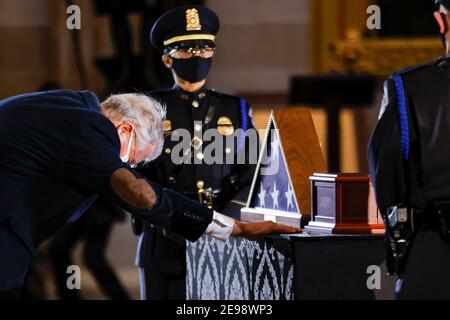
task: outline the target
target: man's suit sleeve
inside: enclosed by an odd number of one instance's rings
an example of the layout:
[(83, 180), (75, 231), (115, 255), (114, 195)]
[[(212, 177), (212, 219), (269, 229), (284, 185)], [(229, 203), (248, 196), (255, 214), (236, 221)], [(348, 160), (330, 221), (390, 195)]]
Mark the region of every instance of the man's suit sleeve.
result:
[(373, 185), (375, 189), (378, 206), (383, 212), (390, 206), (396, 205), (405, 201), (406, 190), (405, 177), (405, 165), (401, 149), (401, 142), (396, 94), (393, 82), (390, 78), (384, 85), (384, 95), (380, 113), (380, 118), (370, 138), (368, 151), (369, 167)]
[(156, 193), (157, 200), (153, 207), (148, 209), (139, 209), (129, 205), (116, 195), (111, 186), (111, 177), (116, 170), (123, 168), (131, 170), (136, 177), (143, 179), (138, 173), (133, 171), (124, 163), (119, 158), (120, 145), (114, 127), (105, 122), (100, 118), (93, 118), (86, 123), (80, 131), (72, 133), (69, 139), (68, 149), (64, 157), (63, 178), (71, 184), (76, 185), (89, 192), (96, 193), (117, 204), (127, 211), (146, 222), (163, 227), (191, 241), (197, 240), (205, 231), (213, 216), (213, 211), (185, 197), (146, 180)]

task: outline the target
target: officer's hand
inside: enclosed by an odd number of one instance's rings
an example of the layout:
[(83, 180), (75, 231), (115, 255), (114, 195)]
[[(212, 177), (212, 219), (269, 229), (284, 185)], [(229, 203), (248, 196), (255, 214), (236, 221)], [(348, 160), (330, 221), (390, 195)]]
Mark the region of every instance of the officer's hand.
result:
[(231, 235), (232, 236), (242, 237), (251, 240), (256, 240), (261, 239), (265, 236), (272, 233), (299, 233), (302, 231), (298, 228), (292, 227), (275, 223), (270, 221), (259, 222), (255, 223), (247, 223), (236, 220)]

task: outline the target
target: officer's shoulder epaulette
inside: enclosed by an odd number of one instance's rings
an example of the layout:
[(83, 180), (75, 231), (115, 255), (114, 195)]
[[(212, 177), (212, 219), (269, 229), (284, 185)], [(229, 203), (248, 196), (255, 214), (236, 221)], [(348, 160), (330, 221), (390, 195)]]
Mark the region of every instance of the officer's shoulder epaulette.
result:
[(241, 115), (241, 129), (246, 130), (247, 130), (248, 126), (249, 126), (248, 119), (249, 111), (248, 106), (246, 100), (242, 97), (237, 96), (225, 93), (215, 91), (214, 89), (210, 89), (211, 93), (216, 95), (221, 98), (228, 99), (234, 102), (239, 109), (239, 111)]
[(220, 92), (217, 91), (213, 89), (209, 89), (210, 92), (221, 98), (227, 99), (235, 101), (238, 105), (246, 107), (247, 103), (245, 99), (242, 97), (226, 93)]
[(409, 75), (422, 70), (426, 68), (434, 66), (435, 64), (441, 60), (442, 59), (439, 59), (431, 61), (425, 63), (408, 67), (395, 72), (394, 75), (400, 75), (404, 76), (405, 75)]

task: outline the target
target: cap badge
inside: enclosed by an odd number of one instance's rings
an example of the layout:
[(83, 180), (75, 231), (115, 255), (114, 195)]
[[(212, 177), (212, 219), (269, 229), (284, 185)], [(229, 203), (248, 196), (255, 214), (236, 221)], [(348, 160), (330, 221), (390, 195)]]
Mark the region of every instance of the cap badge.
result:
[(201, 30), (202, 27), (200, 23), (200, 18), (198, 12), (198, 10), (194, 8), (190, 9), (189, 8), (186, 12), (186, 31)]

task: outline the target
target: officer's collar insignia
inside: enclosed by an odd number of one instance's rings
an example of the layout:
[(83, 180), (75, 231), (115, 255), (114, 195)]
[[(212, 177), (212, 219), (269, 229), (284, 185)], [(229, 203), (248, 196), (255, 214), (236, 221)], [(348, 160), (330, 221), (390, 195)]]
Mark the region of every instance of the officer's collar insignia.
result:
[(207, 94), (207, 89), (204, 87), (198, 91), (194, 93), (188, 92), (184, 90), (180, 87), (176, 85), (175, 84), (174, 89), (177, 90), (179, 98), (190, 101), (191, 100), (196, 100), (203, 99)]
[(200, 18), (198, 12), (198, 10), (194, 8), (190, 9), (189, 8), (186, 12), (186, 31), (202, 30), (201, 29), (202, 27), (200, 23)]
[(163, 132), (167, 132), (172, 130), (172, 125), (170, 120), (165, 120), (162, 122)]
[(226, 117), (220, 117), (218, 120), (217, 125), (217, 129), (220, 134), (225, 136), (232, 135), (234, 132), (234, 127), (232, 122), (230, 118)]

